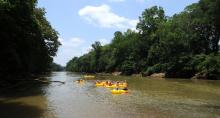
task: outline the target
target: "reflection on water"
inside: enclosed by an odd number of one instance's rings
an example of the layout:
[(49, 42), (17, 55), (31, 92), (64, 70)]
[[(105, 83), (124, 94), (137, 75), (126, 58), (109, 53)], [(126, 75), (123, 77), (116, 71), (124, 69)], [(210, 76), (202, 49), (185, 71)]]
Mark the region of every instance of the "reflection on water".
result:
[[(143, 79), (136, 77), (115, 77), (109, 76), (97, 78), (99, 79), (127, 80), (129, 87), (129, 94), (117, 95), (112, 95), (109, 89), (94, 86), (94, 80), (89, 80), (82, 84), (75, 83), (74, 81), (81, 78), (81, 76), (77, 74), (65, 72), (55, 72), (46, 78), (53, 80), (65, 81), (65, 84), (53, 83), (45, 86), (37, 87), (39, 88), (24, 90), (30, 95), (17, 92), (15, 97), (11, 96), (7, 97), (0, 97), (0, 116), (3, 117), (37, 118), (41, 117), (46, 118), (72, 118), (76, 117), (83, 118), (100, 118), (104, 117), (109, 118), (141, 118), (145, 117), (150, 118), (201, 118), (214, 118), (220, 117), (220, 81), (188, 80), (165, 80)], [(36, 93), (34, 91), (42, 91)], [(24, 94), (19, 96), (21, 93)], [(34, 93), (36, 94), (29, 94)]]

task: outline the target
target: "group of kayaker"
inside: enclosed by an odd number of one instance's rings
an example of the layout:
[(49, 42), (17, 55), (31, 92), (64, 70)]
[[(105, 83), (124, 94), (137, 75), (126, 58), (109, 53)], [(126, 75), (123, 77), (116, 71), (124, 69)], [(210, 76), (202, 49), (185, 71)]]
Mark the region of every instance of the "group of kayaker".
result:
[(80, 84), (85, 82), (85, 80), (84, 79), (80, 79), (75, 81), (78, 83), (80, 83)]
[(97, 80), (95, 83), (95, 84), (98, 88), (98, 86), (103, 86), (107, 88), (113, 88), (113, 90), (111, 90), (112, 94), (118, 94), (127, 93), (128, 91), (128, 85), (125, 79), (125, 81), (118, 81), (114, 82), (109, 80), (105, 80), (103, 81)]
[[(96, 80), (95, 82), (95, 86), (99, 87), (100, 86), (108, 88), (112, 88), (111, 91), (112, 94), (119, 94), (128, 93), (128, 85), (126, 81), (127, 80), (122, 81), (118, 81), (104, 80)], [(82, 79), (76, 80), (77, 83), (82, 84), (86, 81), (84, 80), (91, 79), (95, 78), (95, 76), (91, 75), (84, 75), (83, 78), (85, 79)]]

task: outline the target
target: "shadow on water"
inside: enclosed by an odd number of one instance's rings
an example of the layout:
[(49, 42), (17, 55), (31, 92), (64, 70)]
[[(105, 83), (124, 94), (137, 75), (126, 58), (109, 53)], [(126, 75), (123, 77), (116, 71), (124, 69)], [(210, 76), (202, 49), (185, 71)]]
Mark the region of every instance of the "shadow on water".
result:
[(23, 104), (24, 103), (18, 102), (9, 102), (6, 100), (0, 100), (0, 116), (3, 118), (39, 118), (43, 112), (43, 109), (41, 109), (37, 107)]
[[(44, 95), (45, 90), (44, 92), (43, 88), (49, 85), (50, 83), (43, 82), (41, 81), (36, 81), (39, 80), (47, 80), (45, 81), (52, 79), (49, 77), (53, 76), (53, 73), (47, 73), (43, 75), (39, 75), (39, 77), (38, 78), (34, 78), (18, 79), (15, 78), (15, 79), (0, 81), (0, 98), (16, 98), (32, 96), (40, 95)], [(35, 80), (36, 79), (38, 80)]]
[[(32, 81), (26, 81), (28, 82), (23, 82), (17, 83), (10, 87), (10, 86), (7, 88), (1, 88), (0, 91), (0, 117), (3, 118), (38, 118), (43, 116), (43, 113), (45, 113), (45, 111), (44, 107), (41, 106), (45, 105), (42, 103), (38, 104), (43, 98), (40, 96), (44, 94), (43, 87), (47, 85), (39, 83)], [(35, 99), (37, 101), (35, 101), (31, 99)]]
[(29, 82), (22, 82), (17, 84), (17, 85), (7, 88), (1, 88), (0, 91), (0, 98), (16, 98), (25, 97), (38, 95), (42, 95), (43, 93), (42, 88), (46, 85), (44, 84), (32, 81), (27, 81)]

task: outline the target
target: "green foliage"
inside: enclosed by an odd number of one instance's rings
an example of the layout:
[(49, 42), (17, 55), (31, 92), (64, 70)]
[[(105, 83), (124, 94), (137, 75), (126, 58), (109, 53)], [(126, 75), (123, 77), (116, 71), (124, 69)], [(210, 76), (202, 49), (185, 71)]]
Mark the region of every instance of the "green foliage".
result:
[(125, 61), (122, 65), (121, 70), (124, 75), (132, 75), (134, 70), (133, 71), (134, 67), (134, 66), (132, 62), (130, 61)]
[(100, 65), (101, 67), (100, 63), (101, 49), (101, 43), (99, 42), (94, 42), (96, 43), (92, 44), (92, 46), (94, 53), (94, 64), (93, 65), (95, 69), (95, 71), (99, 72), (100, 70)]
[(36, 0), (0, 0), (0, 34), (1, 38), (0, 40), (2, 45), (0, 47), (0, 53), (2, 58), (0, 60), (0, 76), (4, 77), (8, 75), (8, 73), (15, 75), (25, 73), (36, 74), (48, 71), (52, 62), (52, 57), (56, 55), (57, 50), (60, 44), (57, 39), (58, 39), (58, 34), (51, 26), (45, 17), (45, 13), (44, 9), (36, 8)]
[(184, 11), (171, 17), (166, 17), (163, 8), (156, 6), (146, 9), (144, 11), (139, 18), (139, 22), (137, 25), (137, 31), (128, 30), (125, 32), (116, 31), (111, 43), (102, 47), (98, 42), (92, 45), (93, 49), (89, 53), (77, 58), (75, 58), (67, 64), (67, 70), (81, 72), (109, 72), (120, 71), (127, 75), (129, 75), (142, 72), (148, 75), (150, 75), (154, 73), (165, 72), (167, 77), (189, 78), (193, 76), (197, 73), (203, 73), (207, 79), (218, 79), (220, 73), (218, 68), (220, 64), (219, 59), (219, 50), (220, 28), (220, 4), (219, 0), (200, 0), (199, 2), (186, 7)]
[(152, 6), (154, 7), (150, 7), (152, 8), (147, 9), (143, 12), (141, 17), (139, 17), (139, 23), (137, 25), (137, 29), (138, 29), (144, 34), (149, 34), (153, 33), (157, 30), (161, 23), (166, 21), (166, 17), (164, 11), (162, 7)]
[(179, 60), (178, 58), (178, 60), (171, 63), (166, 72), (165, 75), (168, 78), (188, 78), (193, 77), (195, 73), (195, 69), (193, 69), (193, 66), (191, 64), (192, 57), (188, 56), (183, 56), (182, 58), (181, 56)]
[(172, 64), (168, 69), (166, 72), (166, 77), (171, 77), (184, 78), (182, 77), (188, 78), (193, 76), (197, 73), (198, 73), (203, 75), (203, 78), (210, 79), (220, 79), (219, 77), (220, 75), (220, 57), (219, 55), (209, 54), (211, 55), (199, 54), (201, 55), (189, 56), (185, 57), (181, 57), (177, 62), (172, 63)]
[(50, 70), (53, 71), (64, 71), (66, 69), (64, 67), (58, 64), (54, 63), (52, 63), (50, 67)]
[(154, 66), (150, 67), (148, 67), (146, 72), (144, 74), (148, 76), (149, 76), (154, 73), (166, 72), (168, 67), (171, 66), (167, 63), (165, 64), (155, 64)]
[(215, 79), (220, 79), (220, 55), (217, 55), (211, 54), (209, 55), (200, 55), (196, 56), (194, 60), (196, 60), (193, 62), (197, 64), (194, 65), (197, 67), (195, 67), (198, 72), (201, 73), (205, 74), (206, 76), (206, 78)]

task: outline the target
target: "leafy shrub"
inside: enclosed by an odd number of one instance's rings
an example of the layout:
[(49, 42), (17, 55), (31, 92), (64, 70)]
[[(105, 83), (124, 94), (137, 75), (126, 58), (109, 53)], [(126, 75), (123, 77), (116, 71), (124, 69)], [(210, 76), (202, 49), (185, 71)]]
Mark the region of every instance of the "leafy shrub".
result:
[(220, 79), (220, 57), (219, 55), (209, 54), (211, 55), (199, 54), (201, 55), (196, 55), (192, 57), (190, 56), (181, 57), (177, 62), (175, 62), (167, 69), (166, 74), (165, 76), (169, 78), (190, 78), (196, 75), (196, 74), (200, 76), (196, 78), (209, 79)]
[(183, 56), (185, 57), (182, 57), (178, 60), (177, 61), (172, 63), (167, 70), (165, 74), (165, 77), (170, 78), (189, 78), (195, 75), (195, 70), (191, 64), (192, 57), (188, 56)]
[(121, 69), (123, 74), (126, 75), (132, 75), (134, 68), (134, 64), (130, 61), (125, 61), (122, 66)]
[(206, 75), (206, 79), (220, 79), (220, 56), (218, 55), (211, 54), (206, 56), (205, 57), (200, 64), (199, 62), (197, 66), (196, 64), (196, 69), (197, 69), (199, 73), (204, 73), (202, 74)]
[(167, 63), (165, 64), (157, 64), (151, 67), (148, 67), (147, 72), (146, 70), (145, 75), (149, 76), (153, 74), (153, 73), (157, 73), (164, 72), (167, 70), (169, 64)]

